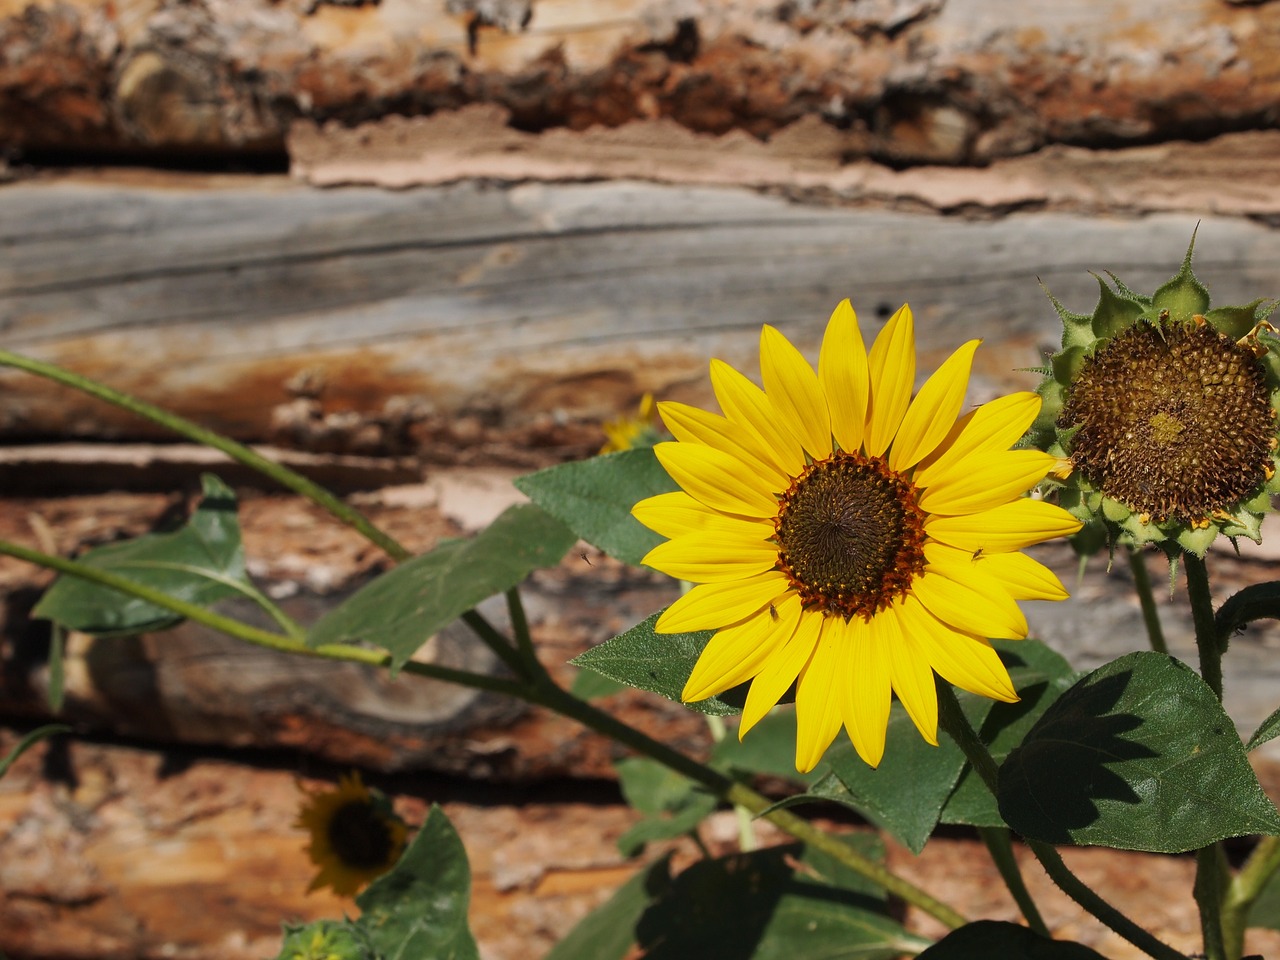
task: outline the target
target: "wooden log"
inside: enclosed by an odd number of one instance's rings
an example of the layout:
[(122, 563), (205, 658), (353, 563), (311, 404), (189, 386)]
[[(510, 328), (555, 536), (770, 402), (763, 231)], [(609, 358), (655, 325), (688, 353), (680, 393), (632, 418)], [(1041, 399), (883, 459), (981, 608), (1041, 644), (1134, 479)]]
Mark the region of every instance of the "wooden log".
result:
[(1055, 142), (1094, 144), (1144, 142), (1272, 125), (1280, 78), (1275, 56), (1280, 14), (1273, 5), (1244, 6), (1211, 0), (1164, 2), (1154, 17), (1149, 5), (1026, 0), (1014, 12), (1000, 0), (878, 0), (870, 3), (760, 0), (726, 5), (707, 0), (673, 4), (660, 0), (523, 0), (353, 4), (336, 0), (240, 0), (172, 6), (144, 0), (5, 0), (0, 12), (0, 129), (0, 141), (33, 150), (88, 148), (190, 155), (280, 153), (289, 124), (298, 117), (354, 123), (390, 114), (427, 114), (471, 103), (493, 103), (507, 109), (519, 130), (584, 129), (666, 116), (687, 130), (717, 134), (737, 129), (764, 140), (803, 117), (817, 118), (837, 133), (848, 157), (873, 156), (894, 164), (983, 162)]
[[(642, 393), (701, 402), (709, 399), (705, 365), (710, 355), (753, 370), (760, 324), (776, 323), (812, 357), (835, 302), (852, 296), (869, 335), (906, 299), (917, 312), (924, 369), (971, 336), (987, 341), (978, 358), (975, 398), (1036, 380), (1028, 373), (1056, 343), (1058, 321), (1036, 277), (1072, 308), (1089, 310), (1097, 294), (1088, 270), (1115, 269), (1136, 289), (1152, 289), (1174, 271), (1199, 221), (1198, 270), (1220, 304), (1274, 295), (1280, 238), (1260, 223), (1179, 213), (1124, 220), (1065, 214), (976, 221), (867, 209), (823, 209), (746, 191), (627, 182), (494, 188), (472, 183), (395, 193), (363, 188), (319, 192), (281, 179), (232, 179), (152, 185), (61, 180), (4, 187), (0, 239), (9, 253), (0, 268), (0, 345), (62, 364), (248, 440), (275, 435), (305, 445), (310, 423), (329, 449), (370, 451), (355, 441), (366, 427), (378, 428), (388, 451), (456, 462), (461, 455), (526, 464), (588, 452), (601, 442), (598, 422), (632, 407)], [(133, 417), (26, 375), (0, 373), (0, 438), (160, 436)]]

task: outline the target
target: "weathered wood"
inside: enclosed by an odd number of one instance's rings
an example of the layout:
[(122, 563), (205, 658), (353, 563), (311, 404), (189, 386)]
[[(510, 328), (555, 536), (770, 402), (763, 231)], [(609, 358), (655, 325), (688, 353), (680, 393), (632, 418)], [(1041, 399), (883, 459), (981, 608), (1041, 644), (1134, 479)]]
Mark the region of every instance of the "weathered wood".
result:
[(0, 18), (0, 141), (27, 148), (145, 150), (188, 153), (281, 151), (288, 124), (296, 118), (356, 122), (395, 113), (424, 114), (478, 102), (503, 106), (518, 129), (584, 128), (666, 116), (691, 131), (718, 133), (738, 129), (765, 139), (803, 117), (818, 118), (838, 134), (846, 156), (875, 156), (893, 163), (983, 161), (1057, 142), (1092, 143), (1139, 142), (1273, 125), (1280, 80), (1276, 57), (1280, 13), (1273, 4), (1243, 7), (1214, 0), (1166, 0), (1159, 4), (1025, 0), (1013, 11), (1003, 0), (750, 0), (730, 5), (704, 0), (676, 4), (661, 0), (542, 0), (350, 3), (310, 0), (169, 4), (140, 0), (4, 0)]
[[(330, 413), (354, 412), (353, 436), (365, 422), (399, 423), (399, 451), (455, 458), (460, 447), (494, 457), (581, 454), (600, 442), (598, 421), (632, 406), (644, 390), (677, 399), (706, 400), (709, 355), (753, 369), (760, 324), (776, 323), (813, 357), (828, 314), (840, 298), (851, 296), (870, 334), (905, 299), (916, 309), (923, 360), (934, 363), (967, 337), (982, 336), (974, 396), (1013, 384), (1030, 385), (1043, 348), (1056, 344), (1058, 321), (1035, 278), (1076, 309), (1089, 309), (1097, 294), (1088, 270), (1114, 269), (1135, 288), (1152, 288), (1172, 273), (1200, 221), (1198, 271), (1221, 303), (1274, 295), (1280, 236), (1257, 222), (1173, 214), (1122, 220), (1063, 214), (976, 221), (875, 210), (825, 209), (741, 190), (612, 183), (496, 189), (473, 183), (396, 193), (360, 188), (324, 192), (269, 178), (157, 187), (70, 181), (17, 184), (0, 189), (0, 345), (66, 365), (226, 431), (253, 439), (270, 435), (296, 402), (299, 373), (316, 372), (328, 383), (318, 402)], [(23, 374), (0, 374), (0, 437), (160, 435), (129, 416)]]

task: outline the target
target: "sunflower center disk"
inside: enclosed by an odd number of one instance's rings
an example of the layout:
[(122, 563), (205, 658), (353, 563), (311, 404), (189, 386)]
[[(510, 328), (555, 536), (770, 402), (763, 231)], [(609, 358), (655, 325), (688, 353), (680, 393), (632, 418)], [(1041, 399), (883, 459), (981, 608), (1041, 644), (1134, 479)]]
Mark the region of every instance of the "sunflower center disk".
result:
[(1161, 328), (1140, 322), (1113, 339), (1084, 363), (1069, 392), (1058, 422), (1061, 427), (1080, 426), (1071, 443), (1071, 461), (1097, 489), (1133, 510), (1158, 520), (1201, 521), (1253, 495), (1265, 478), (1273, 427), (1265, 375), (1254, 355), (1208, 325), (1173, 325)]
[(811, 464), (782, 497), (776, 528), (780, 569), (787, 574), (803, 602), (833, 615), (870, 617), (907, 590), (914, 578), (924, 569), (924, 512), (916, 505), (915, 489), (905, 478), (889, 469), (883, 459), (840, 453), (832, 458)]
[(386, 865), (392, 849), (393, 841), (387, 821), (367, 801), (352, 801), (335, 810), (328, 827), (328, 839), (334, 852), (344, 865), (352, 868), (367, 869)]

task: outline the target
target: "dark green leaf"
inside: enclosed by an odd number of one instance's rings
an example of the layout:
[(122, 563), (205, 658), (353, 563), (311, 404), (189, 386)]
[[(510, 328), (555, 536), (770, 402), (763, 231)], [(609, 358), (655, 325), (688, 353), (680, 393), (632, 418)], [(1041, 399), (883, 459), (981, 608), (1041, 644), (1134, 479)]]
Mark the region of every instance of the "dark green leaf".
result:
[(700, 788), (693, 781), (648, 758), (629, 758), (615, 763), (621, 789), (629, 804), (639, 812), (646, 814), (646, 818), (633, 826), (617, 841), (620, 852), (629, 857), (639, 852), (646, 843), (673, 838), (689, 833), (718, 806), (718, 799)]
[[(871, 768), (861, 759), (845, 737), (840, 737), (824, 758), (830, 769), (849, 791), (849, 802), (871, 821), (885, 830), (914, 852), (919, 853), (936, 825), (941, 811), (965, 766), (963, 754), (949, 738), (941, 737), (936, 747), (926, 743), (902, 707), (895, 703), (891, 712), (884, 756), (879, 768)], [(980, 729), (992, 705), (989, 699), (960, 693), (961, 706), (972, 724)]]
[(478, 960), (478, 951), (467, 920), (471, 878), (464, 846), (448, 819), (438, 807), (433, 805), (426, 821), (393, 870), (375, 880), (355, 901), (362, 911), (361, 923), (384, 960)]
[(999, 809), (1007, 824), (1024, 836), (1049, 842), (1105, 845), (1123, 849), (1173, 853), (1196, 849), (1229, 837), (1255, 833), (1280, 834), (1280, 816), (1257, 782), (1235, 728), (1208, 686), (1184, 663), (1162, 654), (1141, 651), (1121, 658), (1084, 677), (1049, 707), (1018, 748), (1011, 753), (1000, 770)]
[(1245, 748), (1246, 752), (1250, 752), (1256, 748), (1280, 735), (1280, 707), (1267, 717), (1250, 738)]
[(918, 960), (1042, 960), (1106, 960), (1101, 955), (1079, 944), (1047, 939), (1024, 927), (1013, 923), (985, 920), (969, 924), (954, 931), (919, 955)]
[[(188, 602), (203, 605), (243, 592), (248, 585), (233, 492), (214, 475), (202, 475), (203, 499), (186, 525), (171, 533), (150, 535), (89, 550), (79, 558), (80, 562), (119, 575)], [(181, 617), (145, 601), (73, 576), (61, 576), (37, 603), (32, 616), (50, 619), (68, 628), (98, 635), (123, 635), (167, 629), (182, 621)]]
[(517, 479), (514, 485), (539, 506), (566, 524), (582, 539), (625, 563), (638, 565), (643, 557), (663, 539), (630, 516), (633, 505), (646, 498), (678, 489), (678, 485), (669, 477), (649, 447), (598, 456), (588, 460), (559, 465)]
[(22, 738), (6, 756), (0, 760), (0, 777), (4, 776), (15, 761), (27, 750), (41, 740), (57, 734), (70, 732), (72, 728), (65, 724), (48, 724), (35, 729)]
[[(992, 641), (1010, 671), (1011, 679), (1022, 700), (1013, 704), (994, 702), (979, 734), (999, 764), (1023, 739), (1034, 724), (1055, 700), (1072, 685), (1077, 676), (1065, 660), (1038, 640)], [(967, 765), (939, 818), (944, 823), (996, 827), (1004, 825), (995, 798)]]
[(387, 650), (392, 656), (393, 668), (398, 669), (434, 634), (485, 599), (516, 586), (535, 569), (556, 565), (577, 539), (570, 530), (534, 505), (525, 504), (511, 507), (475, 538), (445, 542), (429, 553), (415, 557), (377, 578), (311, 627), (307, 642), (313, 646), (363, 641)]
[(654, 900), (665, 893), (670, 884), (669, 859), (664, 857), (637, 873), (613, 894), (611, 898), (577, 924), (569, 934), (553, 947), (543, 960), (624, 960), (636, 940), (635, 928), (642, 914)]
[[(653, 628), (662, 610), (626, 632), (583, 653), (571, 661), (575, 665), (593, 670), (629, 686), (659, 694), (680, 703), (680, 694), (698, 658), (714, 631), (676, 634), (657, 634)], [(711, 715), (727, 715), (739, 713), (741, 707), (732, 705), (722, 696), (687, 705), (693, 709)]]
[(696, 863), (675, 879), (668, 894), (647, 909), (636, 930), (647, 960), (683, 960), (700, 956), (745, 960), (813, 960), (836, 957), (888, 958), (917, 951), (927, 944), (881, 913), (882, 902), (841, 885), (840, 877), (824, 876), (835, 883), (820, 882), (817, 870), (794, 870), (791, 864), (802, 848), (792, 845)]

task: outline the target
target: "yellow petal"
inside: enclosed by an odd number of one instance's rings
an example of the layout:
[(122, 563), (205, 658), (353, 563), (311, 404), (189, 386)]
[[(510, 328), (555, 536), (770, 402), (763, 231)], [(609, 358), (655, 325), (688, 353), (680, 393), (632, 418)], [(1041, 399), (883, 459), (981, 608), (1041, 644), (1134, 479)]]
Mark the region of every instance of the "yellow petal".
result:
[(632, 509), (632, 515), (647, 527), (665, 537), (673, 538), (696, 532), (719, 531), (756, 539), (766, 539), (774, 535), (774, 525), (770, 522), (730, 516), (703, 505), (683, 491), (673, 491), (639, 501)]
[[(752, 682), (743, 710), (739, 727), (740, 739), (774, 707), (795, 680), (801, 669), (808, 661), (816, 644), (823, 619), (821, 614), (803, 610), (796, 604), (795, 630), (784, 645), (773, 653)], [(787, 604), (785, 609), (778, 609), (780, 618), (790, 618), (792, 608)]]
[(1028, 630), (1025, 618), (1009, 594), (997, 585), (993, 586), (976, 574), (974, 578), (987, 588), (986, 593), (967, 582), (961, 582), (946, 575), (949, 571), (945, 567), (939, 570), (930, 565), (912, 584), (911, 592), (934, 616), (958, 630), (981, 636), (1003, 639), (1024, 639)]
[(944, 680), (972, 693), (1005, 702), (1017, 702), (1018, 698), (1006, 669), (995, 650), (986, 639), (956, 630), (930, 614), (915, 598), (906, 597), (901, 605), (900, 612), (904, 630), (916, 640), (933, 668)]
[(828, 618), (809, 662), (802, 668), (797, 682), (796, 703), (797, 735), (795, 764), (798, 772), (807, 774), (815, 767), (840, 730), (842, 718), (840, 703), (849, 680), (845, 667), (848, 659), (842, 649), (843, 636), (835, 636), (829, 626), (835, 618)]
[(706, 506), (728, 513), (757, 518), (774, 518), (778, 511), (777, 500), (764, 484), (746, 474), (740, 461), (723, 452), (701, 444), (670, 441), (656, 444), (653, 451), (670, 476), (688, 493)]
[(642, 560), (643, 564), (677, 579), (700, 583), (720, 582), (742, 579), (773, 569), (778, 559), (778, 546), (763, 541), (739, 538), (718, 531), (711, 533), (695, 533), (665, 541), (652, 549)]
[(1007, 450), (1024, 435), (1035, 419), (1041, 407), (1041, 399), (1036, 393), (1020, 392), (995, 399), (983, 405), (957, 422), (948, 435), (915, 472), (913, 480), (918, 487), (927, 487), (954, 473), (963, 473), (962, 461), (973, 455), (984, 452)]
[(1015, 600), (1043, 600), (1058, 601), (1067, 599), (1069, 595), (1056, 575), (1041, 563), (1021, 553), (983, 554), (977, 561), (981, 568), (1000, 581)]
[(886, 634), (892, 632), (896, 634), (888, 645), (891, 681), (901, 703), (924, 739), (932, 745), (937, 746), (937, 723), (938, 711), (934, 676), (928, 656), (916, 639), (903, 629), (899, 602), (877, 614), (877, 618), (886, 620), (884, 629)]
[(894, 470), (905, 471), (933, 452), (953, 427), (966, 393), (973, 357), (980, 340), (971, 340), (954, 352), (924, 384), (910, 405), (895, 436), (889, 455), (889, 465)]
[(920, 507), (928, 513), (954, 516), (989, 510), (1009, 502), (1038, 484), (1057, 463), (1057, 458), (1037, 450), (1022, 449), (1009, 451), (996, 451), (965, 459), (969, 469), (930, 486), (923, 491), (917, 501)]
[(670, 605), (659, 618), (654, 629), (661, 633), (680, 633), (721, 628), (735, 624), (763, 610), (789, 590), (791, 586), (785, 575), (775, 569), (741, 580), (697, 585)]
[(800, 439), (784, 426), (776, 407), (765, 393), (747, 378), (724, 362), (712, 359), (710, 366), (710, 372), (713, 389), (725, 415), (752, 435), (782, 473), (790, 477), (798, 476), (806, 464)]
[(781, 471), (757, 439), (743, 427), (721, 416), (686, 404), (665, 401), (659, 404), (659, 410), (667, 428), (677, 440), (701, 443), (729, 454), (742, 462), (747, 469), (757, 474), (764, 485), (777, 492), (781, 492), (789, 486), (790, 478)]
[(883, 617), (875, 616), (868, 622), (856, 617), (846, 623), (842, 621), (844, 640), (849, 658), (841, 710), (846, 730), (859, 756), (871, 767), (877, 767), (883, 756), (891, 698), (891, 682), (888, 645), (894, 639), (891, 629)]
[(869, 392), (869, 377), (867, 356), (855, 313), (846, 298), (837, 306), (828, 323), (820, 353), (818, 371), (819, 379), (827, 401), (833, 436), (842, 449), (848, 452), (857, 452), (864, 438)]
[(816, 374), (797, 349), (775, 328), (767, 324), (762, 327), (760, 346), (761, 373), (766, 394), (780, 415), (786, 420), (789, 432), (799, 437), (804, 448), (816, 459), (825, 459), (832, 453), (832, 438), (829, 412)]
[(751, 678), (759, 671), (766, 660), (788, 640), (798, 621), (800, 600), (793, 595), (779, 600), (773, 612), (761, 612), (736, 625), (718, 631), (705, 647), (683, 689), (681, 699), (685, 702), (696, 702), (721, 693)]
[(924, 525), (925, 533), (935, 539), (970, 553), (981, 550), (985, 554), (1004, 553), (1057, 537), (1073, 534), (1081, 528), (1081, 522), (1059, 507), (1044, 501), (1027, 498), (1021, 498), (985, 511), (955, 516), (927, 516)]
[(867, 433), (864, 442), (866, 453), (875, 456), (882, 455), (892, 442), (909, 404), (915, 373), (913, 318), (909, 307), (905, 304), (890, 319), (875, 340), (869, 354), (870, 397)]

